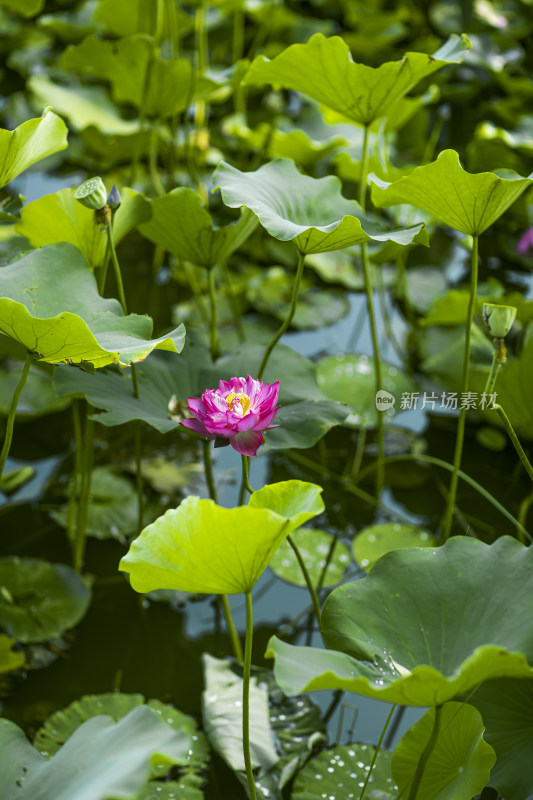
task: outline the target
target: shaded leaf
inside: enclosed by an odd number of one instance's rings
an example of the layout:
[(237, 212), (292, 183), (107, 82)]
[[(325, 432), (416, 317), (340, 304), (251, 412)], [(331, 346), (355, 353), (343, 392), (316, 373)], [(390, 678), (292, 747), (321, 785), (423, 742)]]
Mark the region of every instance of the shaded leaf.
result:
[[(64, 122), (47, 107), (42, 117), (24, 122), (13, 131), (0, 130), (0, 189), (36, 162), (67, 147), (67, 128)], [(20, 7), (19, 0), (15, 0), (15, 6)]]
[[(323, 641), (333, 650), (293, 647), (274, 637), (270, 640), (268, 655), (276, 657), (275, 670), (276, 678), (283, 691), (293, 694), (322, 688), (340, 688), (391, 702), (422, 706), (442, 704), (488, 679), (498, 677), (531, 677), (533, 672), (527, 661), (533, 659), (533, 633), (529, 624), (532, 602), (529, 587), (533, 580), (530, 562), (533, 552), (508, 537), (501, 537), (491, 546), (467, 537), (454, 537), (438, 548), (391, 552), (381, 558), (367, 577), (344, 585), (331, 593), (322, 610)], [(518, 586), (523, 600), (519, 605), (515, 600)]]
[[(354, 799), (359, 796), (364, 785), (376, 749), (370, 745), (360, 744), (347, 744), (325, 749), (311, 759), (298, 774), (292, 788), (291, 800), (321, 800), (332, 797), (339, 799), (351, 796), (346, 792), (351, 792)], [(391, 753), (382, 749), (378, 754), (376, 762), (365, 793), (366, 800), (396, 800), (398, 788), (391, 775)]]
[[(481, 716), (473, 706), (465, 703), (446, 702), (441, 709), (438, 735), (425, 767), (417, 796), (426, 800), (469, 800), (483, 790), (496, 759), (495, 751), (483, 739), (484, 728)], [(402, 796), (408, 796), (420, 759), (433, 731), (436, 711), (433, 707), (406, 732), (395, 748), (391, 764), (392, 773)]]
[(281, 407), (275, 420), (278, 427), (268, 432), (266, 436), (262, 451), (296, 448), (305, 449), (313, 446), (333, 427), (344, 424), (349, 417), (351, 409), (342, 404), (326, 400), (306, 400)]
[(91, 593), (82, 579), (75, 571), (66, 565), (50, 563), (40, 559), (20, 558), (13, 556), (0, 559), (0, 624), (9, 636), (21, 642), (40, 642), (59, 636), (66, 630), (75, 626), (83, 617), (88, 609)]
[[(68, 405), (68, 400), (64, 398), (59, 398), (54, 388), (52, 373), (38, 368), (33, 368), (29, 371), (27, 380), (20, 397), (16, 413), (18, 419), (24, 419), (33, 418), (63, 409)], [(4, 368), (0, 367), (0, 414), (7, 415), (9, 410), (15, 389), (19, 381), (23, 368), (23, 363), (18, 361), (8, 361)]]
[(382, 182), (376, 175), (370, 175), (368, 180), (372, 182), (372, 201), (379, 207), (384, 208), (403, 203), (408, 203), (428, 212), (439, 221), (463, 233), (478, 236), (495, 222), (533, 182), (533, 174), (525, 179), (511, 171), (507, 171), (504, 178), (490, 172), (471, 174), (462, 169), (458, 154), (453, 150), (444, 150), (432, 164), (418, 167), (408, 176), (391, 183)]
[(70, 243), (58, 243), (27, 253), (0, 271), (0, 330), (40, 356), (41, 360), (51, 363), (88, 361), (99, 367), (112, 363), (124, 365), (143, 359), (155, 348), (179, 352), (183, 348), (185, 333), (182, 325), (167, 335), (151, 341), (152, 323), (150, 317), (133, 315), (123, 316), (119, 301), (101, 298), (88, 265), (80, 251)]
[(271, 61), (263, 56), (257, 56), (244, 79), (245, 84), (270, 84), (302, 92), (322, 104), (341, 113), (355, 122), (368, 125), (379, 117), (387, 115), (393, 104), (407, 93), (420, 81), (448, 64), (461, 62), (469, 45), (467, 37), (452, 36), (434, 55), (412, 52), (406, 53), (401, 61), (384, 63), (378, 69), (353, 62), (348, 45), (339, 35), (328, 38), (317, 32), (306, 44), (293, 44)]
[(301, 174), (291, 160), (279, 159), (264, 165), (254, 172), (243, 173), (223, 161), (217, 168), (213, 176), (213, 185), (220, 188), (224, 204), (235, 208), (246, 206), (252, 210), (269, 233), (280, 241), (293, 241), (300, 252), (308, 254), (340, 249), (366, 241), (394, 241), (403, 245), (415, 243), (428, 244), (427, 232), (423, 224), (394, 231), (382, 231), (376, 224), (365, 219), (358, 203), (343, 197), (340, 191), (341, 185), (339, 179), (333, 176), (316, 179)]

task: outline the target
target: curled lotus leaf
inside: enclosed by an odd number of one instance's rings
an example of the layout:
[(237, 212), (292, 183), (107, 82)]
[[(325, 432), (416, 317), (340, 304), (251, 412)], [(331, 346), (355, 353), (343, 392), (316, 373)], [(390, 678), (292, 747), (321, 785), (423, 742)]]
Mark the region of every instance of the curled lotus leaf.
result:
[(67, 147), (67, 128), (63, 120), (47, 108), (42, 117), (26, 121), (12, 131), (0, 130), (0, 189), (33, 164), (46, 157)]

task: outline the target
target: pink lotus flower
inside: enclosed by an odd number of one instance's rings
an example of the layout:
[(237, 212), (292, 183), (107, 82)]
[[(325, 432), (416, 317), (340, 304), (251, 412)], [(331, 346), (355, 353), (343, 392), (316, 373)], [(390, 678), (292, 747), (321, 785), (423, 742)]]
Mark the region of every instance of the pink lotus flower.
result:
[(533, 227), (530, 227), (522, 236), (519, 241), (517, 245), (517, 253), (520, 255), (527, 255), (529, 250), (533, 249)]
[(218, 389), (204, 391), (200, 399), (188, 398), (188, 407), (194, 417), (183, 420), (181, 424), (208, 439), (229, 438), (229, 444), (240, 453), (247, 456), (255, 456), (259, 447), (263, 444), (264, 438), (261, 432), (277, 426), (271, 424), (278, 411), (277, 402), (279, 390), (279, 381), (271, 385), (266, 384), (249, 376), (246, 378), (231, 378), (229, 382), (221, 380)]

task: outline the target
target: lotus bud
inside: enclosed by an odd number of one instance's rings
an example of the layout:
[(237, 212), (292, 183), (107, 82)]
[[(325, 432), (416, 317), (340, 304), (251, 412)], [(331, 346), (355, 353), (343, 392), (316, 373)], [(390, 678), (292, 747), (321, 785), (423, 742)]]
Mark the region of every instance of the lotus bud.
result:
[(100, 177), (96, 177), (86, 181), (77, 188), (74, 193), (74, 197), (83, 205), (91, 210), (98, 211), (102, 210), (107, 205), (107, 192), (104, 183)]
[(121, 196), (115, 184), (112, 188), (107, 198), (107, 203), (112, 211), (116, 211), (120, 207), (121, 203)]
[(502, 339), (506, 337), (510, 330), (515, 320), (517, 311), (515, 307), (485, 303), (482, 309), (483, 319), (491, 335), (495, 339)]

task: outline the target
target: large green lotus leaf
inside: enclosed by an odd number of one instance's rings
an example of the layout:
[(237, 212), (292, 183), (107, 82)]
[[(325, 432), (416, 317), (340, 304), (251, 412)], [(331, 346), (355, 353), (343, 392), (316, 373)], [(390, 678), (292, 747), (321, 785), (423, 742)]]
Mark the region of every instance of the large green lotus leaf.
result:
[(243, 210), (239, 222), (220, 228), (215, 228), (211, 217), (197, 192), (189, 188), (182, 187), (154, 199), (150, 203), (152, 214), (151, 219), (140, 227), (141, 233), (151, 241), (178, 256), (199, 266), (210, 268), (225, 261), (250, 235), (257, 226), (257, 218), (248, 210)]
[[(198, 726), (194, 718), (179, 711), (170, 705), (162, 703), (158, 700), (151, 700), (146, 703), (142, 694), (124, 694), (115, 692), (110, 694), (87, 695), (52, 715), (38, 731), (33, 742), (35, 748), (46, 758), (53, 756), (79, 727), (89, 719), (103, 715), (111, 717), (116, 723), (133, 709), (142, 705), (152, 709), (164, 723), (177, 731), (181, 731), (190, 738), (191, 743), (185, 759), (179, 761), (180, 771), (180, 784), (192, 794), (185, 794), (185, 800), (198, 800), (203, 796), (196, 787), (202, 783), (199, 773), (205, 769), (209, 759), (209, 748), (204, 734), (198, 730)], [(151, 777), (162, 777), (168, 774), (169, 768), (168, 762), (159, 764), (154, 760), (151, 767)]]
[[(138, 33), (153, 35), (158, 25), (158, 17), (160, 17), (161, 27), (166, 39), (171, 29), (174, 34), (174, 28), (170, 28), (168, 16), (170, 11), (165, 4), (161, 5), (157, 0), (98, 0), (93, 19), (112, 33), (118, 36), (127, 36)], [(180, 7), (174, 10), (175, 18), (181, 37), (194, 27), (194, 17)]]
[[(172, 729), (158, 718), (154, 711), (144, 706), (134, 709), (117, 722), (106, 716), (97, 716), (83, 723), (52, 758), (33, 757), (20, 739), (17, 726), (6, 720), (0, 720), (0, 740), (2, 744), (0, 762), (2, 768), (9, 768), (11, 777), (17, 775), (15, 784), (11, 781), (6, 784), (7, 794), (4, 800), (94, 800), (107, 800), (111, 797), (133, 800), (147, 779), (150, 766), (153, 762), (171, 764), (183, 762), (186, 758), (190, 743), (190, 736)], [(24, 771), (29, 759), (29, 768)]]
[(133, 315), (123, 316), (119, 301), (100, 298), (94, 278), (82, 253), (70, 243), (57, 243), (27, 253), (0, 271), (0, 331), (11, 337), (31, 351), (39, 354), (40, 360), (51, 363), (88, 361), (99, 367), (112, 363), (129, 364), (133, 361), (143, 360), (154, 348), (180, 352), (183, 347), (185, 334), (183, 325), (158, 339), (151, 339), (152, 321), (149, 317)]
[[(211, 500), (203, 500), (190, 495), (175, 509), (171, 509), (142, 531), (121, 561), (119, 569), (129, 573), (132, 586), (136, 591), (147, 592), (159, 589), (175, 589), (200, 593), (231, 594), (249, 591), (267, 566), (273, 553), (290, 532), (300, 524), (302, 513), (297, 513), (295, 518), (285, 518), (267, 509), (244, 506), (228, 509), (218, 506)], [(307, 496), (309, 484), (293, 481), (295, 493)], [(286, 487), (282, 484), (280, 491), (284, 494)], [(310, 511), (306, 519), (315, 515)]]
[(386, 116), (394, 103), (406, 94), (420, 81), (448, 64), (460, 62), (470, 44), (465, 37), (453, 36), (433, 55), (409, 51), (399, 62), (387, 62), (376, 68), (353, 62), (348, 45), (339, 35), (328, 38), (317, 32), (306, 44), (293, 44), (271, 61), (263, 56), (257, 56), (244, 79), (245, 84), (269, 84), (302, 92), (322, 104), (341, 113), (353, 121), (367, 126), (379, 117)]
[(41, 118), (29, 120), (23, 123), (13, 131), (0, 130), (0, 188), (4, 186), (33, 164), (46, 157), (67, 147), (67, 128), (64, 122), (50, 110), (46, 110)]
[[(332, 535), (324, 531), (313, 528), (303, 528), (292, 534), (292, 539), (296, 544), (305, 564), (313, 585), (317, 586), (322, 575), (331, 546), (335, 545), (324, 577), (323, 586), (336, 586), (342, 581), (350, 559), (346, 545), (338, 540), (334, 543)], [(304, 587), (307, 585), (299, 563), (293, 550), (287, 542), (283, 542), (273, 556), (269, 565), (270, 569), (283, 580), (291, 584)]]
[(317, 689), (339, 688), (391, 702), (416, 706), (439, 705), (493, 677), (533, 677), (533, 671), (527, 662), (533, 660), (533, 634), (530, 623), (533, 552), (509, 537), (502, 537), (490, 546), (468, 537), (454, 537), (441, 547), (389, 552), (378, 561), (368, 576), (334, 590), (323, 605), (322, 618), (324, 642), (333, 650), (293, 647), (274, 637), (270, 640), (268, 655), (276, 657), (275, 674), (281, 688), (290, 694)]
[(378, 411), (376, 407), (376, 396), (375, 373), (373, 360), (366, 355), (350, 354), (337, 354), (323, 359), (316, 364), (318, 385), (325, 397), (335, 401), (345, 403), (355, 411), (346, 422), (352, 427), (376, 427), (379, 413), (386, 414), (385, 419), (391, 418), (400, 407), (399, 401), (403, 392), (414, 392), (417, 388), (413, 380), (400, 369), (394, 365), (382, 363), (382, 389), (393, 395), (394, 402), (390, 404), (386, 412)]
[[(347, 744), (325, 749), (311, 759), (297, 775), (292, 788), (291, 800), (321, 800), (332, 797), (341, 800), (351, 797), (358, 798), (366, 780), (376, 749), (370, 745), (360, 744)], [(365, 794), (366, 800), (396, 800), (398, 789), (391, 775), (391, 753), (380, 749)]]
[(352, 544), (353, 555), (358, 564), (368, 571), (383, 555), (394, 550), (435, 546), (435, 538), (433, 534), (416, 525), (396, 523), (386, 523), (367, 527), (358, 533)]
[[(33, 248), (60, 242), (71, 242), (84, 254), (92, 268), (102, 265), (106, 249), (106, 234), (94, 221), (94, 213), (76, 200), (72, 189), (63, 189), (53, 194), (46, 195), (28, 204), (22, 209), (20, 222), (15, 225), (15, 231), (28, 239)], [(125, 187), (121, 192), (122, 202), (113, 220), (113, 239), (116, 244), (140, 223), (149, 219), (151, 214), (150, 205), (143, 195)]]
[(42, 764), (42, 757), (28, 741), (23, 731), (12, 721), (5, 719), (0, 719), (0, 796), (5, 800), (20, 800), (20, 788), (17, 783), (22, 775), (30, 772)]
[[(243, 683), (242, 677), (234, 673), (228, 661), (214, 658), (208, 654), (203, 654), (203, 661), (205, 689), (202, 696), (202, 717), (204, 729), (211, 745), (234, 771), (245, 771), (242, 728), (243, 710), (242, 705)], [(276, 763), (279, 757), (274, 745), (271, 731), (267, 688), (263, 685), (259, 686), (256, 678), (252, 677), (250, 685), (250, 704), (253, 711), (250, 720), (250, 753), (253, 768), (271, 769)]]
[(481, 714), (486, 731), (484, 736), (496, 753), (497, 760), (492, 770), (489, 785), (495, 787), (505, 800), (523, 800), (533, 795), (533, 776), (530, 757), (533, 747), (533, 680), (497, 679), (485, 683), (468, 698), (468, 702), (477, 708)]
[[(52, 372), (37, 368), (32, 368), (29, 373), (17, 406), (17, 419), (29, 419), (64, 409), (70, 402), (65, 398), (59, 398), (54, 388)], [(19, 361), (8, 361), (4, 367), (0, 367), (0, 415), (7, 415), (11, 404), (14, 393), (23, 369), (23, 363)]]
[(281, 407), (274, 421), (279, 427), (267, 432), (262, 452), (294, 448), (301, 449), (307, 449), (315, 444), (332, 428), (338, 425), (343, 425), (350, 418), (352, 409), (339, 403), (327, 400), (308, 400)]
[(91, 596), (90, 590), (79, 575), (70, 567), (60, 564), (53, 564), (40, 559), (23, 559), (13, 556), (0, 559), (0, 625), (10, 637), (22, 642), (40, 642), (59, 636), (66, 630), (76, 625), (84, 616), (88, 608)]
[(137, 34), (111, 42), (90, 35), (77, 45), (71, 45), (62, 56), (61, 63), (62, 69), (90, 75), (108, 81), (111, 85), (113, 99), (117, 102), (131, 102), (139, 108), (144, 107), (146, 115), (164, 118), (170, 117), (184, 110), (195, 97), (192, 66), (187, 59), (164, 60), (158, 57), (152, 60), (147, 87), (146, 80), (148, 65), (152, 58), (153, 44), (151, 37), (141, 34)]
[(6, 673), (21, 667), (24, 663), (24, 655), (20, 652), (16, 652), (12, 649), (15, 644), (14, 640), (3, 634), (0, 634), (0, 676)]
[(32, 75), (27, 82), (27, 86), (39, 104), (50, 102), (58, 111), (69, 119), (73, 130), (82, 131), (92, 126), (109, 136), (130, 136), (140, 131), (139, 119), (123, 119), (104, 88), (95, 86), (79, 87), (66, 87), (53, 82), (43, 75)]
[(463, 233), (478, 236), (495, 222), (533, 182), (533, 173), (526, 179), (511, 171), (506, 171), (506, 177), (501, 177), (491, 172), (471, 174), (462, 169), (457, 152), (445, 149), (432, 164), (417, 167), (410, 175), (389, 184), (372, 175), (368, 176), (372, 185), (372, 200), (376, 206), (384, 208), (399, 204), (408, 203), (428, 212), (439, 221)]
[[(470, 704), (447, 701), (442, 707), (438, 735), (428, 759), (416, 797), (425, 800), (469, 800), (483, 790), (488, 781), (491, 769), (496, 760), (495, 751), (483, 740), (484, 726), (480, 713)], [(391, 764), (392, 775), (398, 786), (402, 797), (408, 797), (422, 754), (433, 732), (436, 710), (432, 708), (406, 732), (394, 751)]]
[(301, 174), (291, 160), (279, 159), (264, 165), (254, 172), (243, 172), (221, 161), (213, 176), (213, 185), (220, 188), (224, 204), (235, 208), (246, 206), (252, 210), (269, 233), (280, 241), (293, 241), (300, 252), (307, 254), (336, 250), (367, 241), (392, 241), (404, 245), (416, 243), (428, 244), (427, 231), (423, 224), (394, 231), (379, 230), (377, 225), (364, 219), (359, 203), (342, 197), (340, 180), (333, 175), (318, 179)]

